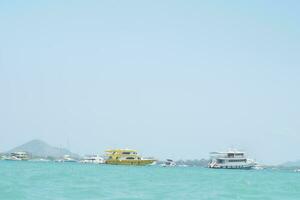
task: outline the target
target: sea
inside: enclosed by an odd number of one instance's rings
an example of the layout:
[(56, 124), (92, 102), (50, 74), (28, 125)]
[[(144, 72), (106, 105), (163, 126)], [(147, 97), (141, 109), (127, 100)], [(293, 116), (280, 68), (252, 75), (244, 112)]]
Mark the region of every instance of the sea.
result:
[(300, 200), (300, 173), (296, 173), (291, 170), (238, 170), (212, 169), (196, 167), (173, 167), (165, 168), (157, 166), (123, 166), (68, 163), (40, 162), (20, 161), (0, 161), (0, 200), (136, 200), (162, 200), (167, 199), (172, 200), (176, 199), (183, 200), (249, 200), (255, 199), (264, 200)]

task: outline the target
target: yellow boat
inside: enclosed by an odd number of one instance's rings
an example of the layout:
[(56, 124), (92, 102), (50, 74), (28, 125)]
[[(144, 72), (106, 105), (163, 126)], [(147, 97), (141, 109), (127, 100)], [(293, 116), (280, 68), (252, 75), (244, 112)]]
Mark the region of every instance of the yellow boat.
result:
[(124, 165), (149, 165), (155, 162), (155, 160), (153, 159), (145, 159), (138, 155), (137, 151), (128, 149), (114, 149), (112, 150), (107, 150), (106, 152), (106, 156), (107, 158), (105, 162), (107, 163), (105, 164)]

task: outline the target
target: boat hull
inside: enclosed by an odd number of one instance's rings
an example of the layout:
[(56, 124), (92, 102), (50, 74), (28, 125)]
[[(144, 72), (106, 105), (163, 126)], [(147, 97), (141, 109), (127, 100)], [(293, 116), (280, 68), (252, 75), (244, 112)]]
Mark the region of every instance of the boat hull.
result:
[(106, 160), (105, 162), (106, 164), (119, 165), (136, 165), (140, 166), (149, 165), (155, 162), (155, 160)]
[(216, 169), (243, 169), (248, 170), (253, 169), (254, 166), (252, 165), (245, 165), (243, 166), (208, 166), (209, 168)]

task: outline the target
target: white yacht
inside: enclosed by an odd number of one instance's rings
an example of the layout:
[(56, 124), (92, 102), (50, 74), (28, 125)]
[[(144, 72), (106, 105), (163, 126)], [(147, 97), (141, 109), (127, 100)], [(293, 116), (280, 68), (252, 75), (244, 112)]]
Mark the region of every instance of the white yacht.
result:
[(210, 163), (208, 165), (209, 168), (224, 169), (250, 169), (256, 166), (256, 164), (254, 160), (246, 158), (245, 153), (240, 151), (232, 150), (225, 152), (214, 152), (210, 153), (211, 159)]
[(76, 160), (69, 155), (64, 155), (62, 159), (55, 160), (55, 162), (77, 162), (77, 160)]
[(5, 159), (7, 160), (13, 160), (17, 161), (28, 160), (29, 158), (29, 156), (27, 152), (19, 151), (21, 152), (15, 152), (11, 153), (11, 154), (10, 156)]
[(104, 158), (98, 155), (93, 155), (89, 156), (85, 156), (80, 162), (81, 163), (86, 163), (99, 164), (103, 164), (105, 163)]
[(175, 163), (172, 159), (168, 159), (164, 162), (166, 163), (161, 164), (162, 167), (175, 167), (176, 165), (176, 161)]

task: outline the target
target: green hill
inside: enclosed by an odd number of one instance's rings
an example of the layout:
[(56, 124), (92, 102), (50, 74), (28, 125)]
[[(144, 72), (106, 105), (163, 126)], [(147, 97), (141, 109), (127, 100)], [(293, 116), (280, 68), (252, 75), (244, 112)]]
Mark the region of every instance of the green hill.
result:
[(32, 157), (48, 157), (59, 158), (64, 156), (65, 155), (69, 155), (73, 157), (79, 157), (77, 154), (73, 153), (68, 150), (63, 148), (59, 148), (51, 146), (43, 141), (39, 140), (32, 140), (20, 146), (14, 148), (7, 152), (8, 153), (10, 153), (20, 151), (25, 151), (31, 154)]

